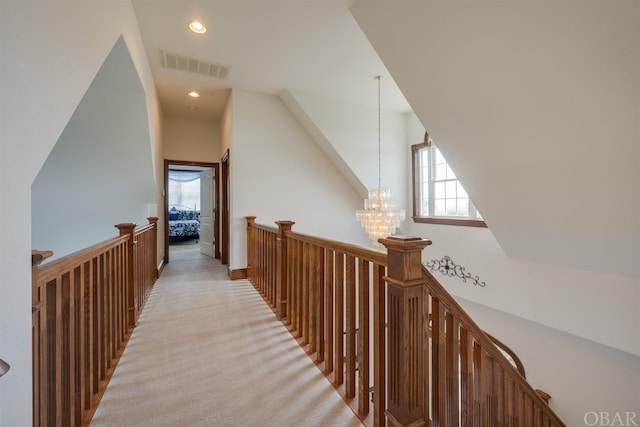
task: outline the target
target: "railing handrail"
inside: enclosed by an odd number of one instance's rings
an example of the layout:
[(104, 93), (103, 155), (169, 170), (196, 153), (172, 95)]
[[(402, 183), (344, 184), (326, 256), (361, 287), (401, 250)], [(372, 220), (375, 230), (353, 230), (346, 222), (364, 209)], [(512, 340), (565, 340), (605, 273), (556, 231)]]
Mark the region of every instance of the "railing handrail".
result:
[(285, 234), (287, 238), (292, 238), (307, 243), (333, 250), (344, 254), (351, 255), (366, 261), (382, 265), (383, 266), (387, 266), (387, 255), (385, 252), (364, 247), (356, 245), (318, 237), (291, 231), (287, 231)]
[(137, 236), (144, 233), (145, 232), (154, 227), (154, 225), (152, 222), (151, 224), (143, 225), (145, 226), (136, 227), (135, 231), (135, 235)]
[(278, 227), (272, 226), (256, 223), (252, 223), (252, 227), (256, 229), (264, 230), (265, 231), (277, 233), (278, 229)]
[[(381, 250), (377, 250), (357, 245), (319, 237), (292, 231), (284, 231), (286, 237), (319, 246), (339, 252), (354, 256), (364, 260), (386, 266), (387, 262), (386, 253)], [(256, 229), (274, 233), (278, 233), (278, 227), (261, 224), (253, 222), (252, 227)]]
[[(69, 254), (57, 259), (45, 263), (38, 266), (38, 282), (46, 281), (57, 276), (61, 273), (69, 270), (75, 266), (77, 266), (90, 260), (100, 253), (105, 252), (112, 248), (117, 246), (123, 242), (128, 241), (129, 235), (124, 235), (111, 238), (96, 244)], [(51, 252), (49, 251), (42, 251), (35, 250), (31, 253)]]
[(536, 402), (546, 415), (559, 425), (565, 425), (553, 411), (552, 411), (548, 405), (522, 375), (500, 351), (496, 346), (492, 339), (486, 333), (457, 302), (453, 297), (428, 270), (424, 265), (423, 268), (423, 276), (427, 287), (432, 296), (436, 297), (456, 319), (472, 336), (475, 341), (479, 343), (484, 350), (502, 367), (512, 380), (516, 382), (520, 387), (527, 391), (528, 396)]

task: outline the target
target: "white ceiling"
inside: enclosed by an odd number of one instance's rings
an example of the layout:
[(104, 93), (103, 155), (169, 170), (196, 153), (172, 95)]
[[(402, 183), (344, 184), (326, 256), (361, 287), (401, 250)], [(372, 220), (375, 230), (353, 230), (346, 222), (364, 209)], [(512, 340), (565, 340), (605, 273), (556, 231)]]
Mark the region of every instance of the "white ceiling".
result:
[[(314, 94), (358, 104), (375, 106), (377, 101), (376, 75), (384, 75), (381, 89), (382, 108), (387, 110), (410, 111), (409, 105), (350, 13), (348, 0), (320, 0), (228, 1), (206, 0), (187, 1), (181, 0), (132, 0), (164, 114), (169, 116), (218, 121), (231, 89), (238, 89), (278, 95), (285, 89)], [(187, 72), (168, 69), (161, 67), (160, 50), (207, 62), (231, 67), (229, 79), (220, 79)], [(193, 19), (199, 20), (209, 28), (205, 35), (193, 34), (186, 25)], [(191, 90), (197, 90), (203, 95), (194, 101), (185, 94)]]

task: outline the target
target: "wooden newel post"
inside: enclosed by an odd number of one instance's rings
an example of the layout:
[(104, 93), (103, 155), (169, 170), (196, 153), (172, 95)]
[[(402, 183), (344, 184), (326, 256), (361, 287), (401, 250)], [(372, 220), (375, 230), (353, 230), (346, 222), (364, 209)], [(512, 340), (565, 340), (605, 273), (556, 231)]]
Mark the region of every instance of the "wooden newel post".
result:
[(425, 394), (428, 383), (426, 368), (428, 361), (426, 334), (426, 320), (425, 315), (428, 303), (422, 275), (422, 250), (432, 242), (416, 237), (393, 236), (378, 240), (387, 248), (388, 254), (387, 258), (388, 262), (387, 275), (384, 279), (388, 285), (388, 373), (387, 416), (391, 426), (416, 426), (428, 425), (428, 409), (425, 404)]
[(253, 276), (252, 274), (253, 252), (253, 244), (254, 246), (253, 237), (253, 226), (255, 223), (256, 216), (246, 216), (245, 218), (247, 221), (247, 276), (250, 280)]
[(126, 266), (126, 296), (125, 294), (127, 310), (127, 326), (129, 330), (133, 329), (135, 327), (138, 316), (137, 310), (138, 304), (136, 300), (138, 295), (135, 291), (135, 284), (134, 257), (135, 233), (136, 223), (121, 223), (114, 226), (120, 230), (120, 236), (129, 235), (129, 239), (127, 243)]
[(287, 271), (287, 240), (285, 232), (291, 231), (292, 227), (295, 222), (286, 220), (284, 221), (276, 221), (278, 228), (278, 233), (276, 239), (276, 314), (281, 321), (286, 315), (287, 309), (287, 282), (288, 278)]
[(158, 251), (157, 239), (158, 231), (158, 222), (159, 218), (154, 216), (146, 218), (148, 219), (150, 225), (151, 223), (154, 227), (154, 231), (152, 235), (152, 246), (154, 252), (152, 258), (153, 262), (152, 273), (153, 282), (155, 282), (159, 277), (157, 257)]

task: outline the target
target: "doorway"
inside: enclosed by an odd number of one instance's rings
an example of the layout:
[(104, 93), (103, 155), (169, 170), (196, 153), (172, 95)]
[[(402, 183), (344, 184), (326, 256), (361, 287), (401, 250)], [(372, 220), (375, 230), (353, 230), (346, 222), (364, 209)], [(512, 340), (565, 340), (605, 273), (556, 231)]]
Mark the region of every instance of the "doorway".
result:
[[(219, 259), (220, 255), (219, 180), (219, 163), (196, 162), (171, 160), (164, 159), (164, 210), (165, 214), (164, 225), (164, 255), (163, 262), (167, 264), (170, 260), (170, 242), (176, 242), (183, 244), (198, 244), (201, 253)], [(176, 188), (186, 188), (185, 192), (176, 194)]]

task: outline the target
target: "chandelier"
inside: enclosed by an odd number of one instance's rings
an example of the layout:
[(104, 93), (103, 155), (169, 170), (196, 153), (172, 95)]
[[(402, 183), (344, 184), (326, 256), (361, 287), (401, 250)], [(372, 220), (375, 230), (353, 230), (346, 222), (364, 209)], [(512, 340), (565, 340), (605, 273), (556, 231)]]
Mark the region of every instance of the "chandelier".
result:
[(378, 83), (378, 188), (373, 188), (368, 190), (368, 199), (364, 200), (364, 209), (356, 211), (356, 218), (365, 229), (374, 244), (379, 245), (378, 239), (387, 237), (395, 233), (396, 229), (405, 218), (405, 209), (396, 210), (391, 194), (391, 188), (382, 188), (381, 183), (381, 132), (380, 119), (381, 115), (380, 110), (380, 82), (383, 76), (375, 76)]

